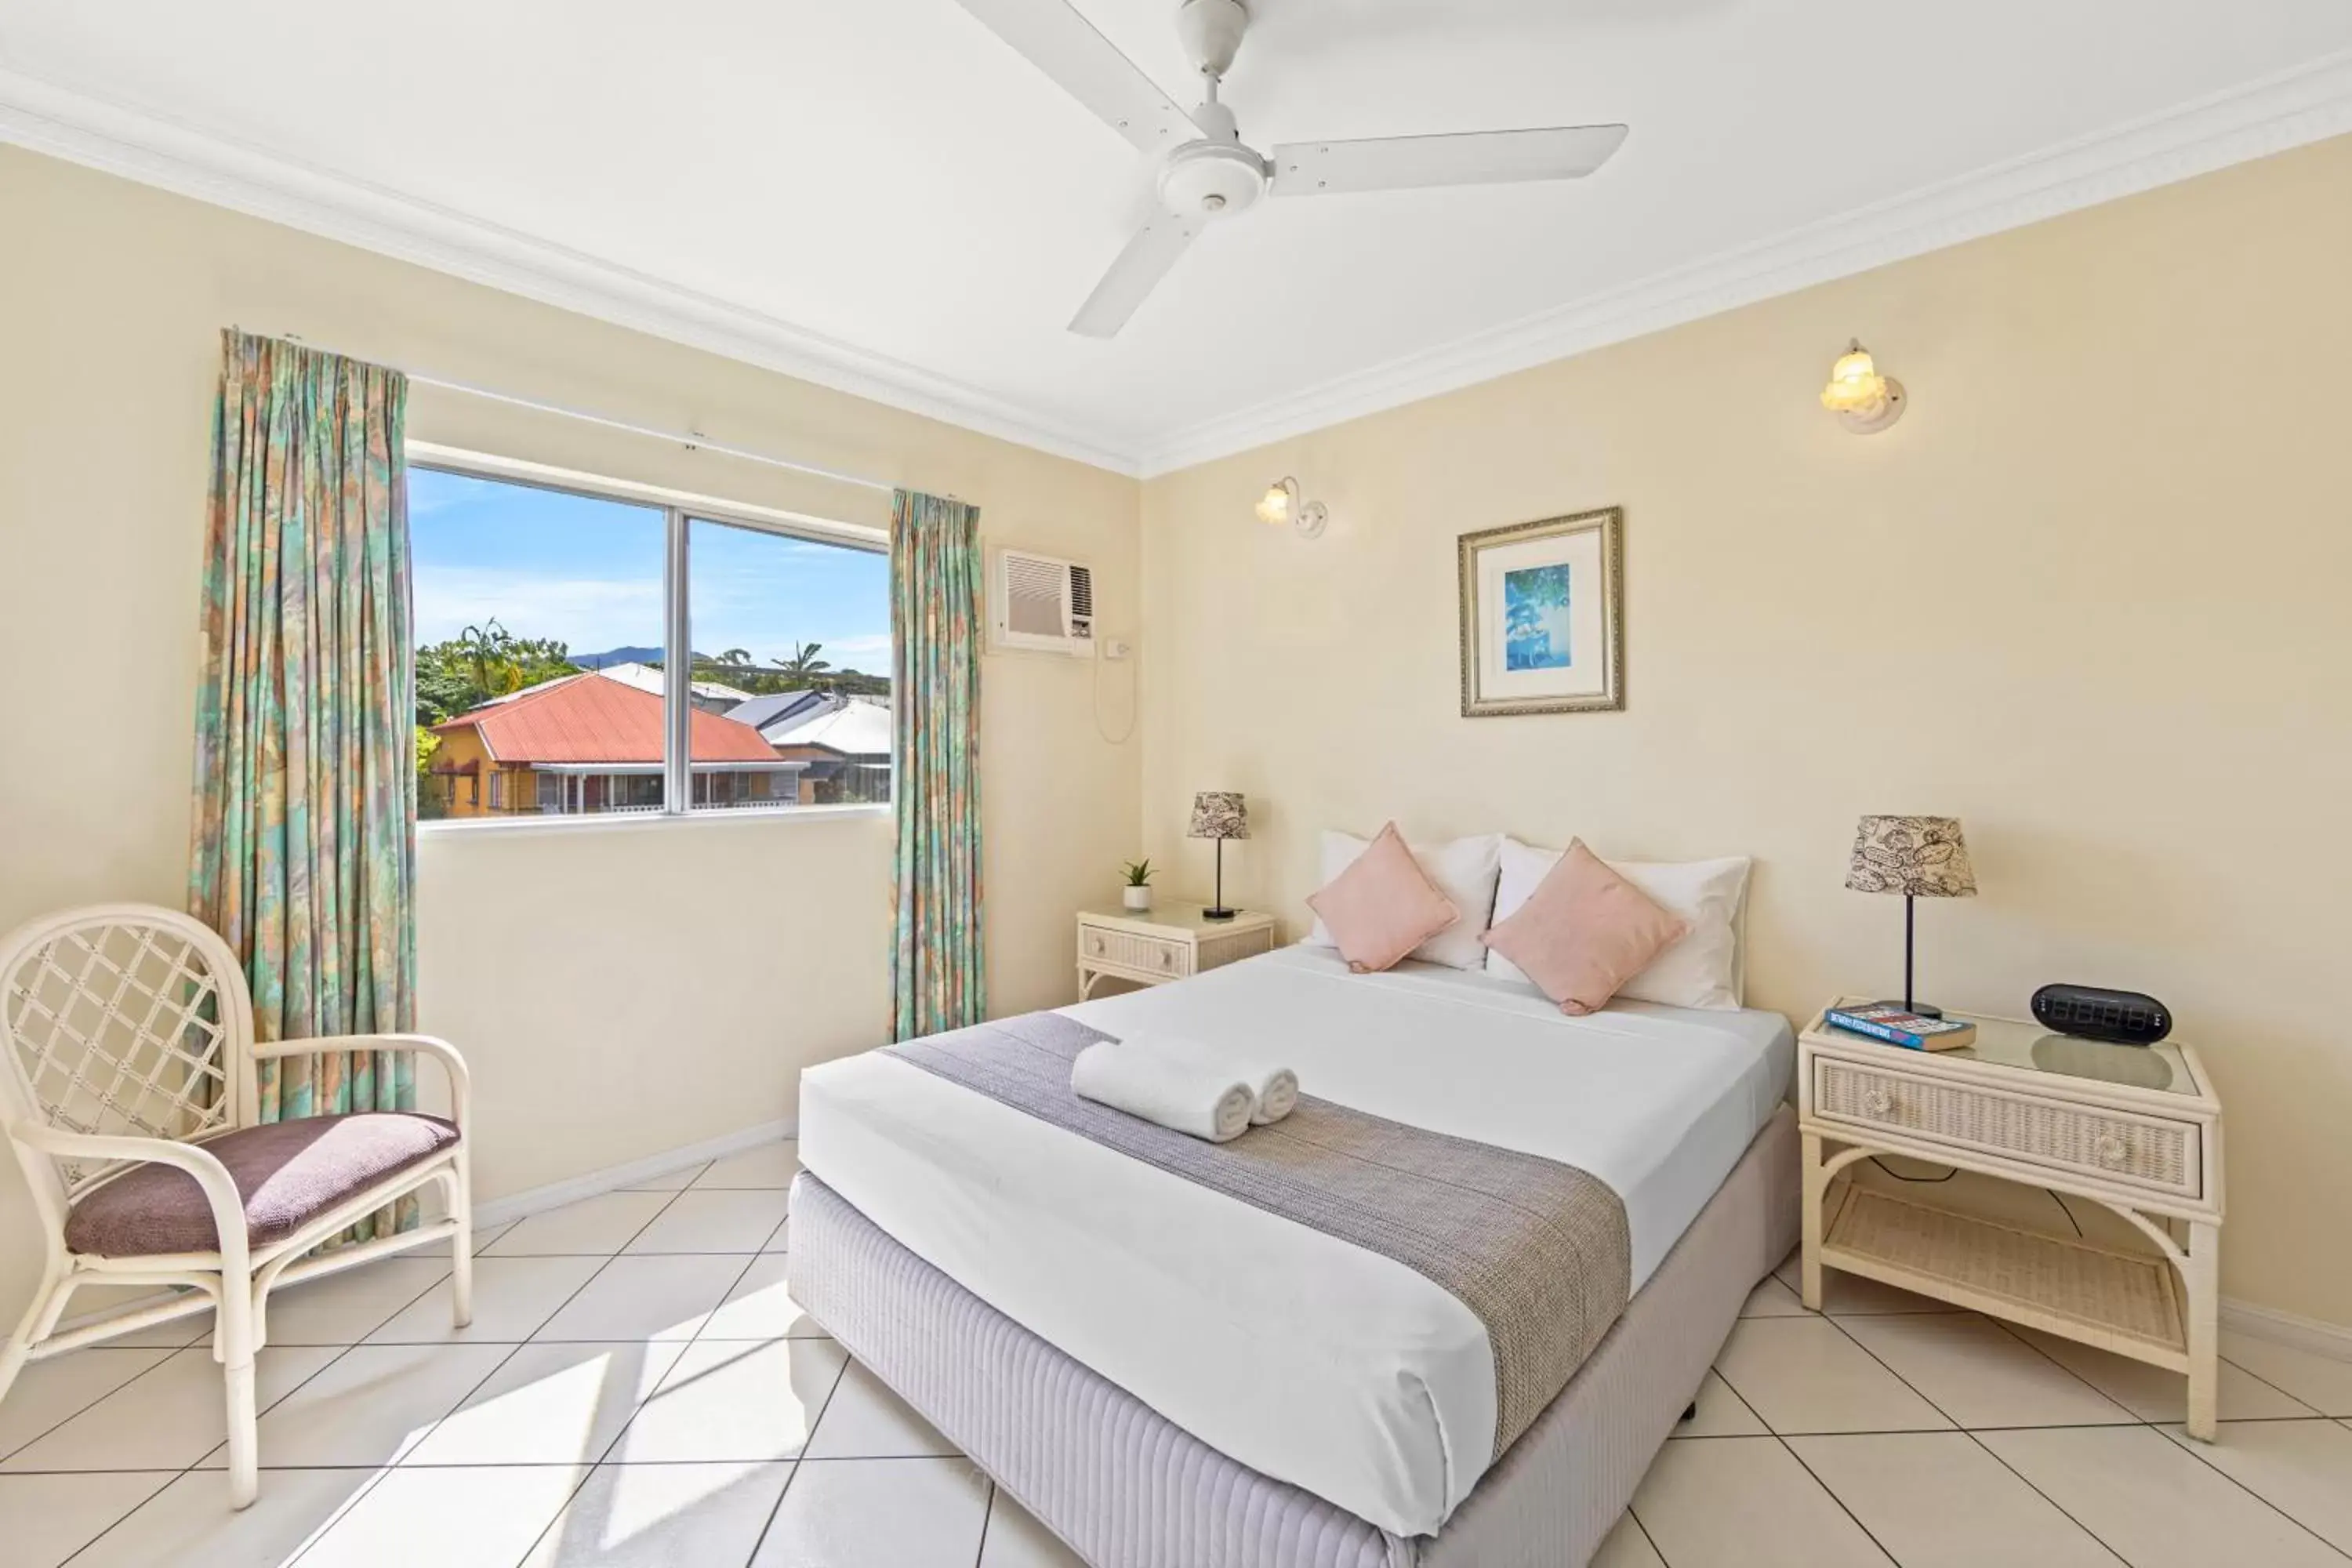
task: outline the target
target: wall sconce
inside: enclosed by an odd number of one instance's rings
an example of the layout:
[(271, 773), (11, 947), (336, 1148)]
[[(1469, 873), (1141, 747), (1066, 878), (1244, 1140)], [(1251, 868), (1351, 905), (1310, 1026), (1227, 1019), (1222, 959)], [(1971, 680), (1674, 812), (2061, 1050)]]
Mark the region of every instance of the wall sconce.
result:
[(1857, 340), (1853, 340), (1848, 352), (1836, 361), (1829, 382), (1821, 394), (1822, 405), (1834, 412), (1850, 433), (1864, 434), (1881, 432), (1900, 418), (1907, 402), (1902, 384), (1877, 372), (1874, 359)]
[(1254, 508), (1258, 520), (1271, 527), (1289, 526), (1302, 538), (1313, 539), (1322, 534), (1328, 522), (1328, 510), (1321, 501), (1304, 500), (1299, 485), (1294, 478), (1286, 477), (1269, 486)]

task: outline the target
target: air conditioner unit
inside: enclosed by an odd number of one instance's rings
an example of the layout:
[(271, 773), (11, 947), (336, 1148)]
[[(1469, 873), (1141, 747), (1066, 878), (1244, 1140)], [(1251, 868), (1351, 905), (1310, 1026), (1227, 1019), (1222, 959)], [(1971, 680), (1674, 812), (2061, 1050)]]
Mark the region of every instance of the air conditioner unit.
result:
[(991, 609), (991, 646), (996, 649), (1051, 652), (1087, 658), (1094, 654), (1091, 569), (1085, 564), (1004, 548), (994, 554), (989, 577)]

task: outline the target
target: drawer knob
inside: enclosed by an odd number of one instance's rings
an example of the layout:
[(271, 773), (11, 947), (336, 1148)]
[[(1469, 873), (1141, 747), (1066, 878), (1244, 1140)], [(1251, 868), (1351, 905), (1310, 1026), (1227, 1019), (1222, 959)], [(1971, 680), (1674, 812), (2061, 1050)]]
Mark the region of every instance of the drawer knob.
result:
[(1892, 1114), (1895, 1107), (1895, 1099), (1892, 1090), (1883, 1086), (1874, 1086), (1866, 1090), (1864, 1099), (1864, 1108), (1868, 1115), (1883, 1118)]
[(2110, 1168), (2119, 1167), (2125, 1163), (2129, 1152), (2126, 1142), (2121, 1135), (2114, 1132), (2106, 1132), (2100, 1135), (2094, 1145), (2095, 1157), (2101, 1165)]

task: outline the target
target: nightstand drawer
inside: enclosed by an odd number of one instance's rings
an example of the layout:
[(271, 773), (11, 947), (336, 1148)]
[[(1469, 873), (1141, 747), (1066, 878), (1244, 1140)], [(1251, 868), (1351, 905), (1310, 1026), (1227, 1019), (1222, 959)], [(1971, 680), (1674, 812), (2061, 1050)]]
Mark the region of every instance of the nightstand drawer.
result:
[(1082, 962), (1089, 967), (1129, 971), (1140, 975), (1162, 978), (1179, 978), (1192, 973), (1192, 947), (1185, 942), (1149, 936), (1131, 931), (1082, 923), (1079, 930), (1079, 951)]
[(2194, 1198), (2203, 1195), (2199, 1124), (2105, 1110), (1933, 1079), (1918, 1074), (1880, 1071), (1830, 1057), (1814, 1058), (1813, 1113), (1822, 1118), (1914, 1131), (1937, 1141), (2095, 1174), (2107, 1180)]

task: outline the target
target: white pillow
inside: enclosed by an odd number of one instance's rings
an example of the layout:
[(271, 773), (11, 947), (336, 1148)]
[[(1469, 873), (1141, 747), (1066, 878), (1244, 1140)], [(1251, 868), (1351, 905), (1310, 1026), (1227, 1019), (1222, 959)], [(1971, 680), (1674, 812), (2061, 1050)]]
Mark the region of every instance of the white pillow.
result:
[[(1456, 923), (1414, 948), (1409, 957), (1465, 970), (1480, 970), (1490, 959), (1480, 939), (1490, 925), (1495, 908), (1500, 859), (1506, 841), (1502, 835), (1486, 835), (1431, 846), (1408, 842), (1407, 847), (1424, 872), (1462, 914)], [(1327, 829), (1321, 838), (1321, 885), (1328, 886), (1369, 847), (1369, 840)], [(1318, 917), (1305, 942), (1306, 945), (1337, 947), (1323, 921)]]
[[(1752, 862), (1748, 858), (1737, 857), (1693, 862), (1604, 862), (1665, 910), (1683, 918), (1691, 930), (1617, 991), (1620, 996), (1676, 1006), (1730, 1011), (1738, 1008), (1737, 917)], [(1493, 920), (1498, 922), (1516, 912), (1564, 853), (1504, 839)], [(1525, 982), (1528, 976), (1501, 953), (1486, 952), (1486, 972), (1497, 977)]]

